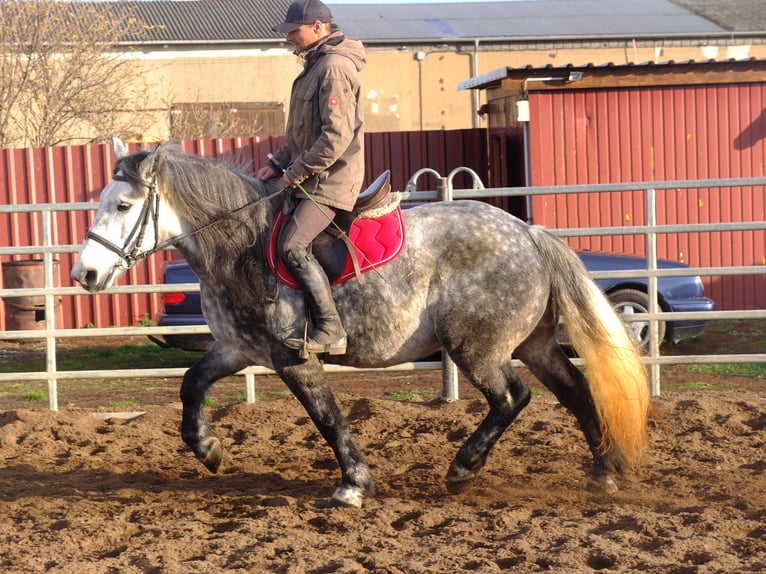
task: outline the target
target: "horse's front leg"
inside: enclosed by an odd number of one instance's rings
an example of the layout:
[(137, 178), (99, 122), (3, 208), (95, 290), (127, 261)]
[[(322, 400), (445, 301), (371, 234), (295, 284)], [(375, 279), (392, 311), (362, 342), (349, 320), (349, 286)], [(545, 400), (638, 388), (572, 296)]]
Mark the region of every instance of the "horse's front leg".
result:
[(216, 342), (210, 350), (185, 373), (180, 392), (183, 408), (181, 430), (182, 438), (191, 448), (198, 459), (213, 473), (217, 472), (222, 458), (222, 450), (219, 439), (206, 419), (203, 409), (203, 401), (210, 386), (219, 379), (237, 372), (248, 366), (248, 362), (238, 354), (226, 350), (220, 343)]
[(324, 379), (322, 367), (313, 355), (308, 361), (277, 368), (277, 372), (304, 407), (317, 428), (334, 452), (342, 471), (342, 480), (332, 496), (334, 503), (360, 508), (365, 494), (374, 494), (374, 484), (372, 472), (351, 436), (347, 420), (340, 410), (335, 395)]
[(494, 365), (482, 358), (480, 362), (456, 355), (461, 362), (469, 379), (484, 395), (491, 408), (476, 430), (459, 450), (451, 464), (446, 479), (447, 490), (451, 493), (460, 492), (469, 485), (477, 473), (484, 465), (491, 450), (503, 433), (530, 401), (532, 393), (513, 371), (510, 363), (504, 366)]

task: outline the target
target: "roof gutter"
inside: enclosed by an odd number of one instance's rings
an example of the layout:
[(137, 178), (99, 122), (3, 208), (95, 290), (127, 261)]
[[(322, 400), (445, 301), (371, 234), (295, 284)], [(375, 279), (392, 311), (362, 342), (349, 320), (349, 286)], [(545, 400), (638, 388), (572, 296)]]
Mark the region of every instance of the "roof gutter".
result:
[(288, 46), (288, 43), (283, 39), (278, 38), (270, 39), (245, 39), (207, 40), (146, 40), (142, 41), (136, 40), (131, 40), (119, 41), (114, 45), (121, 46), (134, 46), (138, 47), (151, 46), (158, 46), (162, 47), (173, 46), (223, 46), (252, 45), (272, 45), (276, 47)]
[[(595, 36), (571, 35), (522, 36), (439, 37), (383, 38), (359, 38), (368, 46), (394, 46), (427, 45), (433, 50), (441, 45), (465, 45), (477, 47), (480, 42), (486, 48), (499, 44), (526, 44), (543, 43), (547, 44), (564, 42), (590, 44), (594, 43), (648, 41), (670, 43), (677, 41), (689, 42), (694, 41), (704, 43), (725, 41), (730, 42), (766, 43), (766, 31), (754, 31), (750, 32), (721, 32), (704, 34), (694, 33), (677, 33), (664, 35), (654, 34), (607, 34)], [(287, 42), (281, 38), (254, 39), (241, 38), (239, 39), (211, 40), (127, 40), (118, 42), (117, 46), (193, 46), (206, 45), (211, 46), (256, 45), (272, 45), (276, 47), (287, 46)]]
[(420, 38), (360, 38), (366, 45), (377, 44), (381, 45), (422, 44), (472, 44), (478, 41), (484, 44), (511, 43), (552, 43), (566, 41), (588, 43), (618, 42), (647, 41), (698, 41), (705, 42), (725, 40), (729, 41), (750, 40), (757, 40), (766, 44), (766, 31), (752, 32), (725, 32), (704, 34), (696, 33), (678, 33), (662, 35), (658, 34), (606, 34), (595, 36), (571, 35), (521, 36), (496, 36)]

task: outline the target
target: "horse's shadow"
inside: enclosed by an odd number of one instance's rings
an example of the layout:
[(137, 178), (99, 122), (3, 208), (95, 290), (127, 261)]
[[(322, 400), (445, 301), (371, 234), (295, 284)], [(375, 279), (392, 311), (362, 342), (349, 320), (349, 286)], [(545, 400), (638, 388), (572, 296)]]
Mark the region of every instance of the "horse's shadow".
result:
[(227, 474), (205, 476), (190, 469), (173, 476), (165, 472), (144, 471), (124, 473), (87, 469), (78, 469), (66, 471), (41, 471), (24, 464), (0, 468), (0, 502), (12, 502), (33, 497), (52, 499), (66, 499), (69, 503), (102, 501), (119, 502), (127, 504), (141, 503), (156, 495), (167, 495), (168, 504), (183, 498), (196, 499), (201, 494), (212, 499), (222, 499), (231, 498), (236, 501), (236, 506), (277, 506), (290, 504), (289, 499), (315, 499), (316, 492), (329, 491), (334, 487), (334, 480), (321, 478), (313, 479), (287, 478), (277, 472), (249, 472), (240, 470)]

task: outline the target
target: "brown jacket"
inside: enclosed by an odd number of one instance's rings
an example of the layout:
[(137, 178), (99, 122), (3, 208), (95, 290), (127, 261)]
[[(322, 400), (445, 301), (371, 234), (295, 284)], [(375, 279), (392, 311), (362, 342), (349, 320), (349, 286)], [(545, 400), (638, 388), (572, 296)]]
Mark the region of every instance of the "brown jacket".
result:
[(295, 183), (299, 183), (321, 203), (350, 212), (363, 184), (364, 170), (363, 106), (359, 73), (366, 65), (365, 51), (361, 42), (347, 38), (339, 31), (335, 31), (305, 54), (304, 69), (293, 83), (286, 133), (286, 145), (275, 154), (276, 164), (284, 167), (287, 175)]

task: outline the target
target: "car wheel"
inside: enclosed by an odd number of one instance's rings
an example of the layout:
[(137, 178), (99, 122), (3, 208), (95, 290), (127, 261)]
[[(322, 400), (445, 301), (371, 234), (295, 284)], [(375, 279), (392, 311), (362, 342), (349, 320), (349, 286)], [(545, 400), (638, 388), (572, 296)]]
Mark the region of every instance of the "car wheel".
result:
[[(622, 289), (609, 294), (608, 298), (618, 315), (625, 316), (637, 313), (649, 313), (649, 299), (647, 294), (641, 291), (632, 289)], [(625, 323), (628, 331), (640, 349), (648, 349), (650, 336), (649, 331), (650, 321), (626, 321)], [(658, 333), (660, 344), (664, 339), (666, 329), (666, 325), (664, 321), (658, 321)]]

